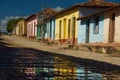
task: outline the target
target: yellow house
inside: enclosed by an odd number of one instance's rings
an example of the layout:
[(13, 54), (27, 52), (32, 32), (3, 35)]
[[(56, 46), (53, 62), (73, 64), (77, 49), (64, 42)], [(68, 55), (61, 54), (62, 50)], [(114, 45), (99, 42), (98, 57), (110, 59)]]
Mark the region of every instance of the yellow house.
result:
[(17, 33), (18, 36), (26, 36), (27, 32), (27, 25), (25, 19), (20, 19), (20, 20), (17, 25), (17, 29), (16, 27), (17, 30), (15, 31), (19, 31)]
[(56, 16), (56, 22), (55, 20), (56, 24), (55, 22), (56, 27), (55, 34), (55, 38), (56, 42), (62, 42), (63, 43), (69, 40), (69, 41), (73, 41), (70, 43), (76, 43), (77, 42), (76, 39), (77, 41), (77, 36), (78, 36), (77, 32), (76, 32), (78, 27), (77, 23), (77, 19), (76, 21), (77, 17), (79, 17), (79, 12), (78, 8), (73, 8), (75, 9), (67, 10), (66, 12), (66, 9), (64, 13), (64, 11), (61, 13), (57, 15)]
[(79, 30), (78, 25), (80, 25), (77, 20), (78, 17), (81, 17), (89, 15), (93, 13), (97, 13), (95, 12), (100, 11), (104, 9), (118, 5), (118, 4), (113, 3), (109, 2), (105, 2), (102, 0), (89, 0), (89, 1), (84, 3), (78, 4), (66, 9), (61, 11), (54, 16), (56, 16), (55, 25), (56, 26), (55, 29), (55, 43), (68, 43), (74, 45), (72, 44), (77, 44), (78, 40), (77, 42), (78, 36), (78, 32)]

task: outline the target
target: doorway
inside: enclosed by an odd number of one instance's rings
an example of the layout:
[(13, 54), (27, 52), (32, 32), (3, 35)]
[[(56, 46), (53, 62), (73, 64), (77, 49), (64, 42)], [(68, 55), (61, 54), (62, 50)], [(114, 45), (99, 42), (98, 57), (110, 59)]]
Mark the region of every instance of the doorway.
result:
[(86, 34), (85, 43), (89, 43), (89, 39), (90, 27), (90, 19), (87, 20), (86, 29)]
[(75, 35), (76, 23), (76, 19), (77, 18), (73, 17), (73, 21), (72, 24), (73, 22), (72, 30), (72, 34), (73, 40), (72, 44), (75, 44)]
[(62, 27), (62, 21), (60, 19), (59, 24), (59, 40), (61, 43), (61, 33), (62, 29), (61, 31)]
[(115, 30), (115, 13), (111, 14), (110, 16), (109, 29), (109, 43), (110, 43), (114, 42)]

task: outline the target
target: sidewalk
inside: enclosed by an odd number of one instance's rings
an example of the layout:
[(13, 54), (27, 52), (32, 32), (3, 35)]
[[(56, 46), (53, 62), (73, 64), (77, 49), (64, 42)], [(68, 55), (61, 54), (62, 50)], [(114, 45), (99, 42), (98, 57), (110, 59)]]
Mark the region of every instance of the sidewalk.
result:
[(76, 50), (64, 49), (60, 49), (60, 46), (56, 45), (53, 46), (38, 42), (36, 40), (32, 40), (24, 37), (10, 36), (3, 36), (5, 42), (6, 42), (16, 47), (28, 48), (32, 48), (45, 51), (52, 52), (54, 53), (67, 55), (79, 58), (89, 59), (99, 61), (105, 62), (120, 66), (120, 57), (109, 57), (108, 54), (97, 53), (84, 51), (82, 50)]

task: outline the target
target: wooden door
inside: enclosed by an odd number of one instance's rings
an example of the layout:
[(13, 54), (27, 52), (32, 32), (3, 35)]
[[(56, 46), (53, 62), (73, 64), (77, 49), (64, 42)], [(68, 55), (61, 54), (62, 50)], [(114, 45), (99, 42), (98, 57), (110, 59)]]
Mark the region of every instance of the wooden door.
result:
[(64, 41), (66, 38), (66, 19), (64, 19), (64, 24), (63, 22), (64, 27), (63, 25), (64, 29), (63, 32), (64, 30), (63, 34)]
[(70, 39), (70, 34), (71, 28), (70, 30), (71, 26), (71, 19), (69, 19), (68, 22), (68, 39)]
[(110, 15), (109, 28), (109, 36), (108, 34), (109, 38), (109, 43), (115, 42), (114, 41), (115, 29), (115, 14), (114, 13)]
[(90, 20), (88, 18), (86, 26), (86, 35), (85, 42), (88, 43), (89, 43), (89, 39), (90, 29)]
[(75, 44), (75, 35), (76, 23), (76, 19), (77, 18), (73, 17), (73, 21), (72, 24), (73, 22), (72, 30), (72, 34), (73, 42), (71, 43)]
[(61, 31), (62, 27), (62, 21), (59, 21), (59, 40), (61, 43), (61, 34), (62, 32), (61, 33), (62, 29)]

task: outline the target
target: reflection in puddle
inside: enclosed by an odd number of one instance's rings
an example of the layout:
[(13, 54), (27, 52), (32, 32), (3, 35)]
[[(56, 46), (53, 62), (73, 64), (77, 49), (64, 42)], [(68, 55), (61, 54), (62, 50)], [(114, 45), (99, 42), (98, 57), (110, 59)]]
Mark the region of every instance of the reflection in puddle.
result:
[[(0, 79), (3, 80), (38, 80), (120, 80), (120, 67), (118, 66), (113, 66), (106, 63), (101, 63), (96, 61), (84, 59), (79, 59), (71, 57), (61, 55), (57, 55), (50, 53), (47, 54), (47, 52), (40, 51), (40, 54), (39, 52), (25, 51), (21, 51), (20, 49), (20, 53), (18, 50), (15, 54), (4, 54), (0, 56), (2, 56), (0, 62), (1, 63), (0, 65), (1, 69), (0, 78), (4, 76), (5, 78), (5, 79)], [(9, 77), (6, 79), (7, 75)], [(9, 79), (9, 78), (13, 78), (11, 79)]]
[[(30, 57), (28, 58), (27, 56), (27, 58), (24, 56), (24, 58), (23, 58), (19, 58), (19, 60), (17, 61), (21, 62), (19, 61), (24, 61), (24, 60), (25, 57), (25, 60), (26, 58), (25, 65), (23, 62), (22, 65), (23, 66), (24, 64), (24, 67), (22, 67), (19, 68), (20, 71), (26, 74), (26, 78), (28, 79), (37, 80), (103, 80), (102, 78), (102, 74), (97, 73), (93, 72), (78, 64), (72, 61), (72, 59), (68, 59), (65, 57), (50, 56), (46, 56), (38, 57), (34, 59), (30, 59)], [(25, 67), (26, 65), (26, 63), (27, 63), (30, 62), (29, 65), (30, 63), (35, 67), (30, 67), (27, 65), (29, 67)]]

